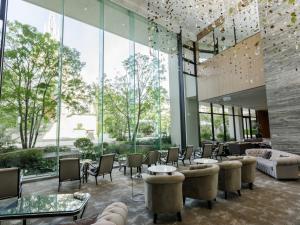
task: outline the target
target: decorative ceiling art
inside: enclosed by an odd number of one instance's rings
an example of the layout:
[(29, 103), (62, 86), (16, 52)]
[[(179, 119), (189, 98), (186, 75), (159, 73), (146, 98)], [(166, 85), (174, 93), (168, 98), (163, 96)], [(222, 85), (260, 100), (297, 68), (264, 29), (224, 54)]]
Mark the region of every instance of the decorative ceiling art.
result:
[(224, 34), (223, 40), (226, 40), (226, 30), (232, 27), (232, 20), (235, 19), (235, 24), (239, 29), (242, 34), (253, 33), (255, 29), (259, 31), (257, 5), (257, 0), (113, 0), (113, 1), (126, 7), (149, 19), (151, 21), (159, 24), (165, 27), (172, 32), (179, 33), (180, 29), (182, 29), (183, 36), (194, 41), (205, 35), (218, 26), (222, 26), (221, 30)]

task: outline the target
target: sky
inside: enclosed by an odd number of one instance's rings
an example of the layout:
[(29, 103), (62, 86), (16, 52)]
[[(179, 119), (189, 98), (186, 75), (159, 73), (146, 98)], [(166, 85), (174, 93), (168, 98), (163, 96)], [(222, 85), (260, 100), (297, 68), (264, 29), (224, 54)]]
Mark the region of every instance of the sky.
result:
[[(64, 21), (64, 45), (77, 49), (81, 54), (81, 61), (85, 62), (86, 64), (82, 71), (82, 76), (85, 81), (89, 83), (96, 82), (99, 76), (99, 29), (95, 27), (65, 16)], [(16, 20), (22, 23), (29, 24), (37, 28), (41, 32), (49, 31), (50, 26), (54, 31), (54, 35), (58, 40), (61, 32), (61, 16), (58, 14), (48, 10), (21, 0), (10, 0), (8, 7), (8, 20), (12, 21)], [(109, 78), (113, 78), (116, 74), (124, 73), (124, 70), (122, 66), (122, 61), (129, 57), (129, 41), (126, 39), (111, 33), (105, 31), (104, 42), (104, 66), (105, 73)], [(136, 45), (136, 52), (150, 55), (148, 46)], [(168, 71), (167, 60), (167, 54), (161, 53), (160, 55), (166, 63), (166, 68)], [(168, 91), (168, 79), (167, 79), (161, 83)], [(54, 25), (49, 26), (50, 20)]]

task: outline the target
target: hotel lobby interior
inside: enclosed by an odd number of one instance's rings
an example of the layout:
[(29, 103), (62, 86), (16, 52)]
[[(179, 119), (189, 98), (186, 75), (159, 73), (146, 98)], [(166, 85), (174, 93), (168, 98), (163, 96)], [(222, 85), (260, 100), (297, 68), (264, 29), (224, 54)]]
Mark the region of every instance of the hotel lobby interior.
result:
[(1, 32), (0, 75), (0, 225), (142, 225), (161, 224), (206, 225), (300, 225), (300, 76), (299, 72), (300, 50), (300, 2), (295, 0), (66, 0), (0, 0), (0, 26)]

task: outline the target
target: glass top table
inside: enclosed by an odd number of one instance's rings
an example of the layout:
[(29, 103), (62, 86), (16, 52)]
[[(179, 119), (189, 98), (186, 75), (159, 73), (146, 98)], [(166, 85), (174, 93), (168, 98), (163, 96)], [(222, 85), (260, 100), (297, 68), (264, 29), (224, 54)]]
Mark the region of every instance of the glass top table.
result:
[(176, 171), (177, 169), (177, 168), (173, 166), (163, 165), (158, 165), (156, 166), (152, 166), (148, 168), (148, 171), (153, 174), (155, 175), (157, 173), (164, 173), (171, 174), (171, 173)]
[(213, 164), (218, 163), (218, 160), (216, 160), (208, 158), (200, 158), (198, 159), (194, 159), (194, 162), (198, 164)]
[(73, 216), (74, 220), (76, 220), (78, 215), (82, 210), (81, 218), (86, 207), (91, 194), (85, 193), (75, 193), (73, 194), (60, 194), (38, 195), (30, 195), (22, 197), (18, 199), (8, 199), (0, 201), (0, 220), (5, 220), (22, 219), (24, 224), (26, 224), (26, 219), (33, 218), (50, 217)]

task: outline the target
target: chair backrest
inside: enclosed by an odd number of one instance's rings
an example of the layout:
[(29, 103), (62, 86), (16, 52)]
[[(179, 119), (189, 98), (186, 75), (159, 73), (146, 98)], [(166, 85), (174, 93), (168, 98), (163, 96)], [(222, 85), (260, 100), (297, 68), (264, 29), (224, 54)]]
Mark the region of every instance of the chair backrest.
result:
[(184, 159), (190, 159), (192, 157), (193, 153), (193, 148), (195, 148), (191, 145), (188, 145), (186, 148), (186, 153), (185, 151)]
[(74, 180), (80, 180), (80, 162), (79, 158), (65, 158), (59, 160), (59, 181)]
[(212, 154), (212, 149), (213, 145), (211, 144), (204, 144), (204, 146), (202, 154), (202, 158), (210, 158)]
[(179, 157), (179, 147), (171, 147), (170, 149), (169, 147), (167, 158), (167, 162), (177, 162)]
[(158, 159), (157, 155), (157, 151), (149, 151), (147, 155), (147, 159), (146, 161), (148, 165), (156, 164), (157, 162), (157, 157)]
[(3, 168), (5, 169), (0, 169), (0, 183), (1, 181), (0, 190), (0, 199), (3, 199), (13, 197), (19, 197), (20, 191), (20, 169), (18, 168)]
[(134, 153), (136, 154), (129, 154), (127, 157), (127, 166), (130, 167), (141, 167), (143, 162), (143, 155), (138, 153)]
[(98, 174), (112, 173), (111, 172), (113, 168), (113, 166), (115, 155), (115, 154), (105, 154), (104, 156), (103, 154), (100, 158), (98, 170)]
[(218, 150), (217, 155), (221, 155), (223, 152), (224, 148), (224, 144), (222, 143), (220, 143), (218, 147)]

